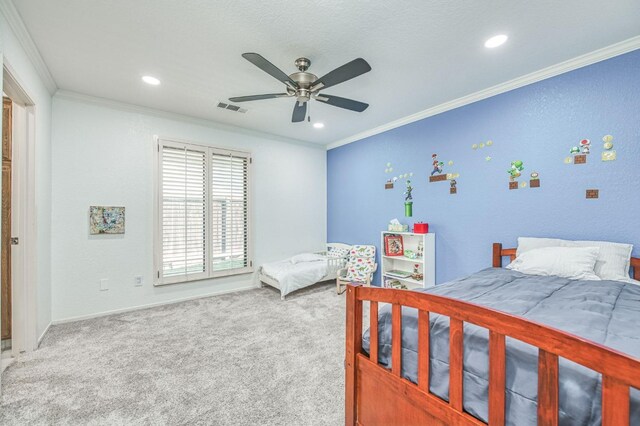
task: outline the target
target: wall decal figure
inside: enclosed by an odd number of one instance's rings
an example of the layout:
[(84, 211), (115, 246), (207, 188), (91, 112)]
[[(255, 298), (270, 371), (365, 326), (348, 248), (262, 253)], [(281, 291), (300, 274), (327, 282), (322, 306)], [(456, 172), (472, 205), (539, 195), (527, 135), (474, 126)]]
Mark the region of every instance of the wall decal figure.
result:
[(444, 162), (438, 160), (438, 154), (432, 154), (432, 163), (433, 169), (430, 175), (429, 182), (435, 182), (439, 181), (446, 180), (446, 175), (442, 174), (443, 170)]
[(435, 174), (441, 174), (443, 170), (443, 167), (444, 163), (440, 161), (438, 161), (437, 156), (437, 154), (432, 154), (432, 160), (433, 170), (431, 173), (431, 177)]
[(507, 172), (510, 176), (510, 181), (514, 181), (519, 177), (521, 176), (521, 171), (524, 169), (523, 162), (519, 160), (516, 160), (511, 162), (511, 167)]
[(413, 205), (412, 196), (412, 192), (413, 188), (411, 185), (411, 181), (407, 179), (406, 186), (406, 191), (404, 192), (405, 198), (405, 216), (408, 217), (412, 217), (412, 203)]
[(539, 173), (535, 171), (530, 174), (530, 182), (529, 187), (532, 188), (539, 188), (540, 186), (540, 184)]
[(518, 189), (518, 185), (517, 178), (521, 176), (521, 172), (524, 170), (524, 166), (522, 160), (516, 160), (511, 162), (511, 168), (506, 172), (510, 175), (509, 180), (509, 189)]

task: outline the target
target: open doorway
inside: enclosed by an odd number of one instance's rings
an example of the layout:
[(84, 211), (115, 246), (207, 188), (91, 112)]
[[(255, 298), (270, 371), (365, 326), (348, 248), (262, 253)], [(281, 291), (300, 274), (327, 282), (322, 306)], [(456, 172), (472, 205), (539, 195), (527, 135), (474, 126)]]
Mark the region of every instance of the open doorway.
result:
[(2, 370), (20, 353), (35, 349), (37, 345), (36, 321), (35, 264), (35, 173), (34, 167), (35, 135), (35, 106), (11, 71), (6, 62), (3, 71), (2, 167), (0, 248), (1, 252), (0, 265), (0, 327), (2, 335)]

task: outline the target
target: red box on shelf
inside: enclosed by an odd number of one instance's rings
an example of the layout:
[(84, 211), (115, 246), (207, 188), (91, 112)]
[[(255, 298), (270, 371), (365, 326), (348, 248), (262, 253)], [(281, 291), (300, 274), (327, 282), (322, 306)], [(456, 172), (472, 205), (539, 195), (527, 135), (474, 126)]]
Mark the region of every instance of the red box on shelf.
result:
[(424, 234), (428, 233), (429, 226), (428, 223), (425, 223), (419, 222), (414, 224), (413, 232), (415, 233)]

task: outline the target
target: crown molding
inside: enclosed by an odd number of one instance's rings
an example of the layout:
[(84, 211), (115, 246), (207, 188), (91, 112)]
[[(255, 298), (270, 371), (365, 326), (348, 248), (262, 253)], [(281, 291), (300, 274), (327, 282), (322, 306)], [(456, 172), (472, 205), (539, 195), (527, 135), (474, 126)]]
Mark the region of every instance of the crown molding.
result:
[(640, 35), (551, 66), (471, 94), (441, 104), (374, 128), (328, 144), (327, 150), (339, 147), (417, 121), (494, 96), (528, 85), (568, 72), (617, 56), (640, 49)]
[(5, 18), (10, 28), (18, 40), (20, 44), (42, 80), (48, 91), (53, 95), (58, 88), (56, 83), (51, 74), (39, 51), (29, 33), (19, 13), (11, 0), (0, 0), (0, 12)]
[(189, 116), (171, 112), (108, 99), (65, 90), (59, 90), (54, 94), (54, 99), (69, 100), (118, 110), (127, 112), (143, 114), (156, 117), (189, 123), (212, 128), (219, 130), (242, 134), (253, 137), (265, 139), (324, 150), (327, 148), (324, 144), (310, 142), (281, 136), (231, 125), (211, 120)]

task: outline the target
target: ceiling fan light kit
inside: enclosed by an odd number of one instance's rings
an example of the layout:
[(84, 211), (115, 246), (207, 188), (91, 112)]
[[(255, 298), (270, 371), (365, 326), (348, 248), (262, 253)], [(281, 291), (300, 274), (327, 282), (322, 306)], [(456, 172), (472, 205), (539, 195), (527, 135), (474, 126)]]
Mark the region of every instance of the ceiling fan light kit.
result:
[(325, 94), (320, 94), (320, 90), (342, 83), (370, 71), (371, 67), (364, 59), (358, 58), (332, 71), (320, 78), (307, 71), (311, 65), (311, 61), (303, 57), (296, 59), (294, 63), (299, 72), (288, 75), (257, 53), (245, 53), (241, 56), (281, 82), (285, 84), (286, 93), (281, 93), (245, 96), (229, 98), (230, 102), (240, 102), (287, 97), (296, 97), (292, 118), (292, 122), (303, 122), (307, 114), (307, 104), (312, 99), (333, 106), (358, 112), (364, 111), (369, 105), (365, 103), (341, 97)]

